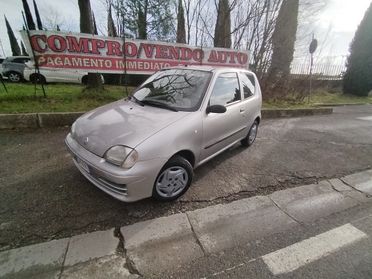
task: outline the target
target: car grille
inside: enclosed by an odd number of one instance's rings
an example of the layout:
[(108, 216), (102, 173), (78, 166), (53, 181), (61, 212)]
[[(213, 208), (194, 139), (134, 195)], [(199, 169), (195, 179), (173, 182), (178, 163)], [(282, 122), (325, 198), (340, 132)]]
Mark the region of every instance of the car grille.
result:
[(102, 186), (118, 194), (125, 195), (127, 195), (127, 186), (124, 184), (118, 184), (108, 181), (103, 178), (98, 178), (99, 181)]
[(95, 174), (93, 169), (89, 166), (88, 165), (88, 170), (80, 166), (78, 162), (77, 156), (75, 156), (74, 160), (79, 169), (84, 175), (88, 177), (94, 182), (100, 186), (108, 190), (109, 191), (119, 195), (124, 195), (124, 196), (128, 195), (127, 187), (126, 184), (119, 184), (109, 181), (102, 177), (100, 177)]

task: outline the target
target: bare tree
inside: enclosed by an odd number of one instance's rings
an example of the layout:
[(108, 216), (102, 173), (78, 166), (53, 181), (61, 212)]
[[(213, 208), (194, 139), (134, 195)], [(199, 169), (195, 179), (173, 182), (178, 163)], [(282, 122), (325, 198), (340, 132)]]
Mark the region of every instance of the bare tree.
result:
[[(59, 11), (55, 9), (52, 5), (42, 5), (40, 9), (41, 13), (43, 16), (43, 27), (47, 30), (55, 30), (60, 31), (61, 29), (65, 31), (71, 31), (74, 29), (72, 24), (74, 23), (68, 21), (63, 17)], [(60, 30), (57, 29), (59, 28)]]
[(174, 24), (174, 16), (176, 12), (172, 10), (169, 0), (112, 0), (112, 6), (113, 10), (116, 14), (116, 18), (118, 19), (118, 33), (123, 35), (124, 31), (126, 37), (134, 37), (140, 39), (149, 39), (174, 41), (176, 32)]

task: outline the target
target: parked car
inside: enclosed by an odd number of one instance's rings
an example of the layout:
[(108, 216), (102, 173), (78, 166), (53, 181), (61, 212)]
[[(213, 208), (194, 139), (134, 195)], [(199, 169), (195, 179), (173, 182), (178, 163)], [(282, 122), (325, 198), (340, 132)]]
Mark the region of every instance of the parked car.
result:
[(161, 70), (148, 79), (129, 97), (96, 109), (83, 115), (73, 124), (65, 142), (73, 157), (73, 161), (81, 173), (96, 186), (110, 195), (122, 201), (130, 202), (149, 197), (164, 201), (168, 201), (176, 199), (185, 193), (189, 187), (194, 176), (193, 170), (239, 142), (248, 148), (255, 141), (261, 118), (261, 108), (262, 100), (260, 87), (256, 76), (251, 72), (243, 69), (199, 67), (183, 67)]
[(2, 64), (5, 59), (6, 58), (0, 58), (0, 76), (2, 76)]
[(12, 82), (21, 82), (23, 79), (23, 74), (26, 62), (30, 61), (30, 57), (26, 56), (11, 56), (13, 57), (8, 57), (3, 61), (2, 66), (2, 75)]
[[(65, 69), (49, 68), (51, 69), (44, 68), (40, 68), (38, 73), (35, 69), (34, 64), (31, 60), (30, 62), (26, 63), (26, 66), (24, 70), (24, 79), (28, 81), (42, 83), (79, 83), (86, 84), (87, 80), (88, 72), (82, 71), (81, 70)], [(104, 82), (103, 76), (101, 74), (102, 81)]]

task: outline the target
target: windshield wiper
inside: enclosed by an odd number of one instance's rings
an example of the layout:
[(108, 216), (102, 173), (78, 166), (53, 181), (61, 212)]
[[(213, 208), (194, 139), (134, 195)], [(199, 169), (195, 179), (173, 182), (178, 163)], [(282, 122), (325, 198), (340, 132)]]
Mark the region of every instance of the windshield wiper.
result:
[(133, 101), (140, 105), (143, 106), (144, 106), (144, 103), (136, 98), (134, 95), (130, 95), (132, 96), (128, 96), (129, 100), (135, 100)]
[(158, 101), (145, 99), (141, 101), (141, 103), (146, 104), (148, 105), (157, 107), (166, 109), (177, 112), (178, 110), (173, 107), (169, 105)]

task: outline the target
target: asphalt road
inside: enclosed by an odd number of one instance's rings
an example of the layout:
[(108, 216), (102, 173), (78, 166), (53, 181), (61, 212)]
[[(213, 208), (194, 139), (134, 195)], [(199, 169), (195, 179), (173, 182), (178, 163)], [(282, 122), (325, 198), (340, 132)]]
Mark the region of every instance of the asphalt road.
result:
[(122, 226), (136, 222), (218, 203), (226, 202), (244, 197), (265, 194), (280, 189), (316, 182), (320, 179), (338, 177), (372, 167), (372, 106), (337, 107), (333, 115), (263, 121), (256, 143), (250, 149), (244, 149), (238, 146), (228, 151), (196, 170), (196, 178), (188, 193), (181, 199), (172, 203), (161, 203), (150, 200), (141, 201), (133, 204), (125, 204), (115, 200), (101, 192), (88, 182), (74, 167), (63, 143), (64, 137), (68, 132), (68, 128), (49, 130), (25, 131), (0, 131), (0, 192), (0, 250), (36, 243), (95, 230)]
[(316, 279), (323, 278), (348, 279), (352, 278), (365, 279), (372, 279), (372, 205), (368, 203), (330, 216), (307, 225), (299, 226), (283, 233), (278, 233), (265, 238), (258, 238), (236, 248), (227, 250), (198, 259), (191, 263), (179, 268), (175, 267), (173, 271), (166, 275), (162, 274), (158, 278), (198, 278), (202, 279), (251, 278), (279, 278), (283, 279), (292, 278), (311, 278)]

